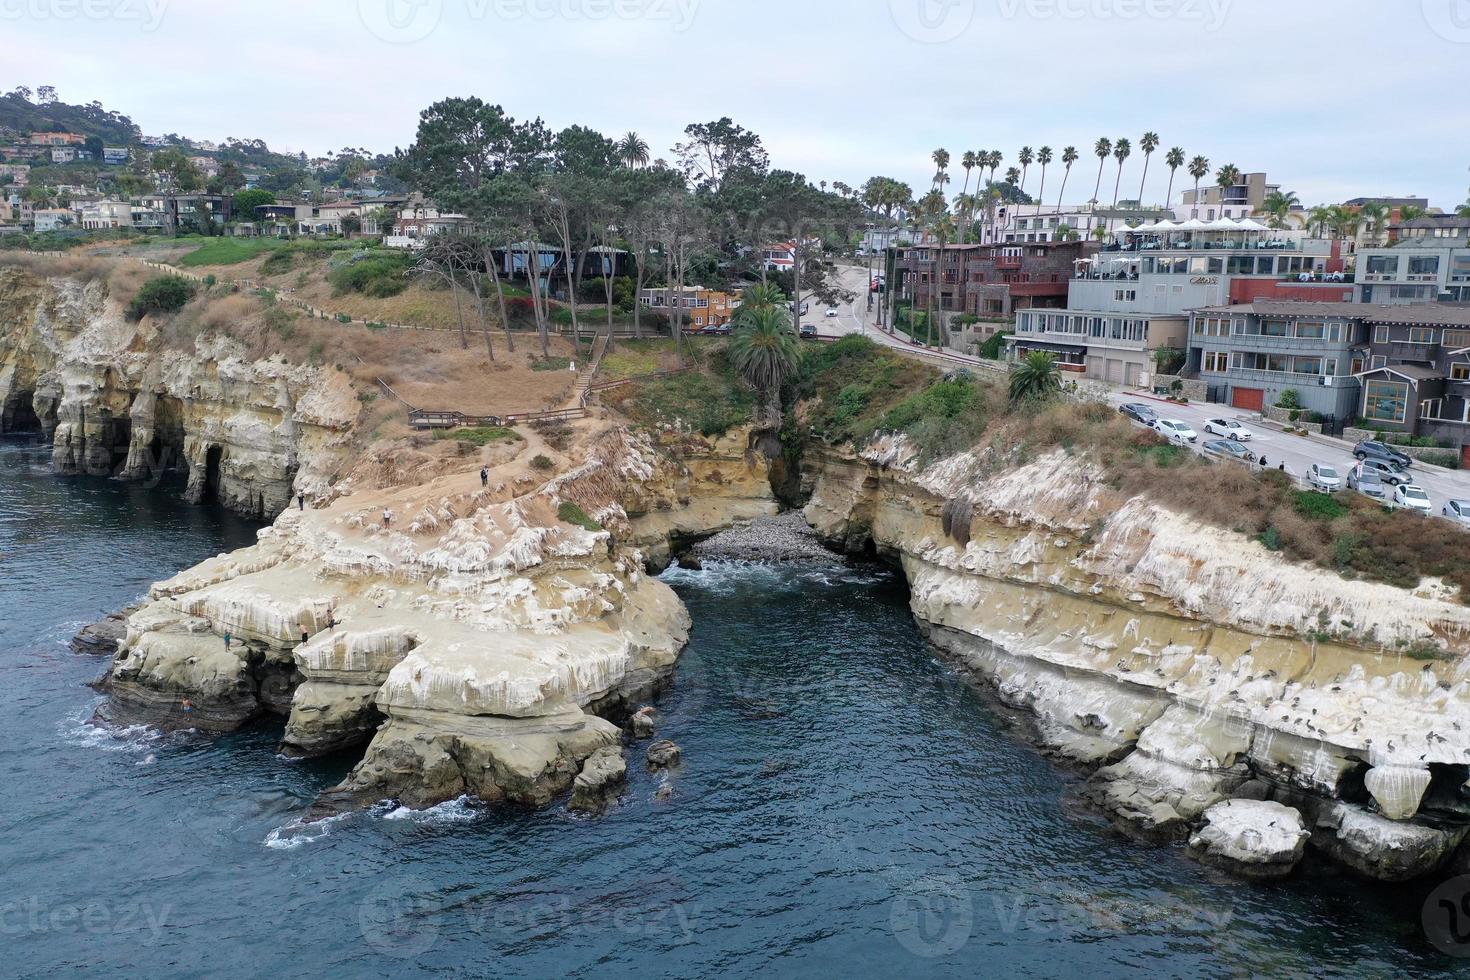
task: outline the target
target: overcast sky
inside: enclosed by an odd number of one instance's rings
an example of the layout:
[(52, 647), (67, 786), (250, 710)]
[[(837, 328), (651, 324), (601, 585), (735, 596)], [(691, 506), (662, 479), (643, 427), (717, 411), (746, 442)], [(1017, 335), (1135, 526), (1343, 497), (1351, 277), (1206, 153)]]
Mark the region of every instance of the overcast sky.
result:
[[(1424, 195), (1449, 210), (1470, 195), (1470, 101), (1464, 97), (1470, 58), (1470, 0), (289, 0), (0, 0), (4, 86), (52, 84), (68, 102), (100, 101), (131, 116), (149, 134), (176, 132), (196, 139), (253, 138), (314, 155), (348, 145), (386, 151), (412, 141), (418, 110), (445, 95), (478, 95), (518, 117), (540, 115), (554, 128), (578, 122), (612, 135), (635, 129), (664, 157), (687, 123), (729, 116), (762, 136), (775, 165), (856, 185), (875, 173), (899, 177), (919, 189), (932, 177), (931, 150), (1000, 149), (1010, 166), (1020, 145), (1076, 146), (1083, 155), (1068, 184), (1068, 201), (1086, 201), (1096, 179), (1095, 139), (1158, 132), (1164, 143), (1150, 170), (1147, 199), (1162, 200), (1167, 180), (1162, 151), (1174, 145), (1246, 171), (1263, 170), (1310, 205), (1362, 195)], [(1136, 149), (1123, 178), (1124, 197), (1136, 196), (1142, 160)], [(1054, 164), (1046, 198), (1060, 188)], [(956, 161), (952, 191), (964, 180)]]

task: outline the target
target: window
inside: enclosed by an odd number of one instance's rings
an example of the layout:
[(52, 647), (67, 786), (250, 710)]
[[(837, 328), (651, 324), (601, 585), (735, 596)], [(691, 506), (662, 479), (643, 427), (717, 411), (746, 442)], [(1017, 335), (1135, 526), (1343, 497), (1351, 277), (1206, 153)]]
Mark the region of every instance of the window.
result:
[(1326, 334), (1325, 324), (1321, 323), (1304, 322), (1297, 322), (1295, 336), (1304, 339), (1324, 339)]
[(1131, 302), (1136, 300), (1136, 291), (1132, 289), (1115, 289), (1114, 302)]
[(1403, 382), (1368, 380), (1364, 390), (1364, 417), (1370, 420), (1395, 423), (1402, 423), (1406, 420), (1409, 385)]
[(1439, 256), (1415, 256), (1409, 258), (1409, 275), (1437, 275), (1439, 267)]
[(1470, 363), (1454, 363), (1450, 365), (1450, 379), (1456, 381), (1463, 381), (1470, 380)]
[(1389, 343), (1390, 330), (1387, 324), (1380, 324), (1375, 326), (1374, 331), (1374, 344), (1385, 344)]
[(1350, 367), (1350, 373), (1356, 375), (1362, 372), (1364, 368), (1364, 362), (1362, 354), (1354, 354), (1351, 360)]
[(1228, 353), (1220, 351), (1206, 351), (1203, 355), (1203, 370), (1209, 372), (1225, 372), (1228, 368)]
[(1366, 272), (1373, 275), (1397, 275), (1399, 264), (1399, 256), (1370, 255), (1367, 259)]
[(1446, 329), (1443, 335), (1442, 342), (1443, 346), (1450, 350), (1459, 350), (1470, 347), (1470, 330), (1452, 330)]
[(1435, 333), (1434, 329), (1427, 327), (1411, 327), (1408, 331), (1407, 343), (1426, 345), (1433, 345), (1435, 342)]
[(1440, 417), (1440, 410), (1443, 399), (1436, 398), (1432, 399), (1427, 399), (1421, 402), (1419, 408), (1419, 417), (1423, 419), (1435, 419)]
[(1373, 355), (1370, 360), (1370, 370), (1376, 370), (1385, 367), (1387, 359), (1386, 356), (1380, 355)]

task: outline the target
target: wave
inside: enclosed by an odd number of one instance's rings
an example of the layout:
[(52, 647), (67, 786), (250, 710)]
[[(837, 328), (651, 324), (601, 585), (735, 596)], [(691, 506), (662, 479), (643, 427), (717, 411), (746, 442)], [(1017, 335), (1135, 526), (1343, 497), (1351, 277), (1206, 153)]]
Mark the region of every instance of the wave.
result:
[(751, 586), (787, 587), (805, 584), (828, 587), (871, 586), (892, 580), (893, 572), (874, 565), (851, 564), (839, 559), (821, 564), (766, 562), (731, 559), (717, 559), (704, 562), (700, 571), (671, 565), (658, 578), (673, 587), (686, 586), (716, 593)]
[(417, 810), (405, 806), (389, 804), (379, 805), (389, 807), (385, 812), (368, 811), (384, 820), (393, 821), (410, 821), (416, 824), (428, 826), (454, 825), (473, 822), (481, 818), (486, 812), (483, 803), (469, 796), (462, 796), (425, 809)]
[(298, 817), (287, 823), (270, 831), (263, 840), (264, 846), (274, 849), (292, 849), (321, 840), (329, 835), (335, 827), (353, 818), (356, 813), (343, 813), (313, 821), (308, 821)]
[(142, 764), (147, 764), (153, 757), (153, 750), (170, 738), (168, 734), (150, 726), (141, 724), (124, 726), (112, 724), (96, 718), (95, 713), (103, 699), (99, 699), (61, 721), (58, 727), (63, 742), (72, 746), (109, 752), (147, 753), (150, 759), (145, 759)]

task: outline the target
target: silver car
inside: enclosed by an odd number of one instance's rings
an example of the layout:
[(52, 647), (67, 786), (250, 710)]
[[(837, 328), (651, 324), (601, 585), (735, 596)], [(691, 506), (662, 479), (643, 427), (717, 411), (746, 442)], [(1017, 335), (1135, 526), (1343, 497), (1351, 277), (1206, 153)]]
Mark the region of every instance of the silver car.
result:
[(1306, 482), (1313, 488), (1323, 492), (1331, 493), (1339, 491), (1343, 488), (1343, 478), (1335, 468), (1329, 465), (1314, 463), (1307, 469)]
[(1373, 472), (1365, 470), (1361, 473), (1355, 468), (1348, 474), (1347, 485), (1350, 490), (1354, 490), (1376, 500), (1386, 501), (1389, 493), (1387, 487)]
[(1201, 448), (1207, 454), (1248, 464), (1255, 462), (1257, 455), (1236, 441), (1228, 439), (1215, 439), (1203, 443)]
[(1442, 510), (1442, 514), (1464, 527), (1470, 528), (1470, 500), (1460, 499), (1453, 499), (1448, 501)]

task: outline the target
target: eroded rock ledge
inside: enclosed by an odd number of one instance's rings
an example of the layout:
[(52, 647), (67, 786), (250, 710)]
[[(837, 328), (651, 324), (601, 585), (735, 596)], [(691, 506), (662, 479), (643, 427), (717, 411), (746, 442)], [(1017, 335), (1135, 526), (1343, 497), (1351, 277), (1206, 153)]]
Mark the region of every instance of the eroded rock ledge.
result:
[[(1251, 846), (1268, 875), (1284, 873), (1280, 834), (1249, 833), (1225, 847), (1208, 814), (1229, 799), (1274, 800), (1302, 814), (1317, 849), (1371, 877), (1398, 881), (1431, 872), (1445, 864), (1466, 837), (1470, 814), (1463, 792), (1470, 761), (1470, 689), (1465, 656), (1470, 611), (1433, 582), (1418, 594), (1288, 564), (1258, 545), (1139, 499), (1117, 500), (1085, 463), (1061, 453), (1012, 470), (973, 454), (920, 468), (901, 439), (876, 444), (861, 458), (826, 451), (809, 460), (807, 517), (828, 541), (854, 551), (871, 547), (900, 560), (911, 585), (913, 612), (933, 642), (991, 684), (1006, 703), (1031, 713), (1041, 743), (1058, 755), (1093, 770), (1088, 793), (1127, 832), (1153, 839), (1201, 838), (1201, 851), (1245, 867)], [(1446, 659), (1427, 664), (1399, 654), (1408, 644), (1442, 646)]]

